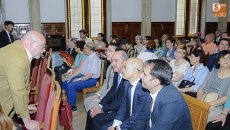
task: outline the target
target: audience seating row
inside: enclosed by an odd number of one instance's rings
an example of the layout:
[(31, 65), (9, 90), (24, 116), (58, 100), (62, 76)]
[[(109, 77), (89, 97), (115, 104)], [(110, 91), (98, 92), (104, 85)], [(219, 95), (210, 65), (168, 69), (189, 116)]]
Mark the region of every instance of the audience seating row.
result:
[(98, 91), (103, 84), (104, 82), (104, 70), (103, 72), (104, 68), (104, 60), (101, 60), (101, 70), (99, 80), (96, 85), (97, 86), (91, 86), (93, 87), (86, 88), (82, 90), (83, 92), (83, 98), (84, 100), (87, 96), (87, 93), (90, 93)]
[(30, 103), (37, 105), (37, 109), (36, 113), (31, 115), (31, 119), (32, 117), (40, 123), (40, 129), (47, 130), (56, 129), (57, 125), (58, 119), (59, 108), (61, 100), (61, 88), (59, 84), (55, 79), (55, 75), (54, 71), (50, 68), (51, 62), (52, 49), (50, 49), (48, 53), (47, 51), (44, 58), (37, 60), (35, 60), (33, 65), (31, 69), (32, 73), (31, 74), (31, 81), (30, 85), (31, 85), (30, 99)]
[(192, 122), (193, 130), (205, 130), (206, 124), (207, 122), (208, 112), (210, 105), (208, 103), (204, 102), (192, 97), (185, 94), (183, 94), (184, 97), (189, 108)]

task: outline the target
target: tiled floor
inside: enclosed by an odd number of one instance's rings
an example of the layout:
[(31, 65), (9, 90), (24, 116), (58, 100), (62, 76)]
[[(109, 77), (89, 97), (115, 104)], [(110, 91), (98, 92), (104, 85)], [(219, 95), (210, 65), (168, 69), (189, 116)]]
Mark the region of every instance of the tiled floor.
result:
[[(83, 97), (81, 92), (78, 92), (77, 103), (78, 110), (77, 112), (73, 112), (73, 120), (72, 125), (73, 123), (73, 129), (76, 130), (85, 130), (86, 118), (86, 112), (84, 108), (83, 101)], [(60, 130), (64, 130), (64, 128), (58, 125), (58, 128), (56, 129)]]

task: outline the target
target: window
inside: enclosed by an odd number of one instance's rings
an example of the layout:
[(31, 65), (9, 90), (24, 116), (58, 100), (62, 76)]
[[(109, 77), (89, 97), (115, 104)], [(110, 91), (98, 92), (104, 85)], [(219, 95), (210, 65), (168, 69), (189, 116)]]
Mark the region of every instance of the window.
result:
[(97, 37), (97, 34), (101, 32), (104, 32), (104, 14), (103, 10), (105, 9), (104, 6), (104, 0), (68, 0), (67, 3), (67, 21), (70, 21), (66, 23), (68, 23), (69, 37), (78, 37), (79, 35), (78, 31), (81, 29), (87, 29), (90, 38), (91, 37)]
[(198, 32), (199, 28), (198, 29), (199, 22), (198, 17), (199, 19), (199, 7), (200, 5), (199, 0), (177, 0), (177, 7), (176, 11), (177, 11), (176, 21), (175, 26), (176, 24), (176, 36), (179, 37), (186, 37)]
[(198, 0), (191, 0), (190, 3), (190, 9), (189, 13), (190, 11), (189, 20), (189, 31), (188, 35), (191, 35), (198, 32), (198, 16), (197, 18), (198, 14), (198, 9), (199, 11), (198, 4), (199, 6)]
[(83, 28), (83, 17), (82, 4), (81, 0), (70, 0), (70, 13), (71, 19), (70, 17), (71, 23), (70, 21), (71, 25), (70, 23), (71, 27), (71, 37), (75, 37), (79, 35), (79, 30)]
[(179, 35), (183, 36), (185, 31), (184, 28), (185, 30), (185, 13), (186, 9), (184, 8), (186, 8), (185, 4), (185, 0), (177, 0), (177, 8), (176, 23), (176, 35), (179, 36)]
[(102, 32), (102, 4), (101, 0), (91, 0), (90, 7), (90, 32), (91, 37), (97, 37), (97, 34), (101, 32)]

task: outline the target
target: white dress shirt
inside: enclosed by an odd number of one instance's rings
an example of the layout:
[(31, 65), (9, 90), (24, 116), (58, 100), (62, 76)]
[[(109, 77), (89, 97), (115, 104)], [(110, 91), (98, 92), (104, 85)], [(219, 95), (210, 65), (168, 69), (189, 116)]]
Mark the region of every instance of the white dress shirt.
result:
[[(130, 117), (132, 114), (133, 100), (136, 87), (140, 79), (139, 77), (138, 79), (131, 83), (130, 84), (132, 85), (131, 90), (131, 99), (130, 97), (131, 101), (130, 113)], [(120, 125), (123, 123), (119, 120), (115, 119), (114, 120), (112, 127), (114, 127), (118, 126), (118, 129), (120, 129)]]

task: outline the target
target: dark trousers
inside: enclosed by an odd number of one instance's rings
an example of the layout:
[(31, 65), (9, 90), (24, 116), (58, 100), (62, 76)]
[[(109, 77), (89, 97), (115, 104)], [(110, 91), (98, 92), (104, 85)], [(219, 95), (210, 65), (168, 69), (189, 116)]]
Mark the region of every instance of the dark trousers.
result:
[(220, 122), (212, 123), (211, 121), (207, 123), (209, 124), (206, 125), (206, 130), (230, 130), (230, 114), (228, 114), (226, 118), (226, 121), (223, 127), (221, 126), (222, 122)]
[(22, 118), (19, 118), (16, 113), (12, 118), (13, 122), (14, 126), (15, 124), (16, 130), (23, 130), (24, 126), (24, 124)]
[(107, 125), (106, 124), (113, 121), (116, 113), (115, 112), (107, 113), (103, 113), (97, 114), (93, 119), (90, 115), (90, 111), (91, 113), (90, 109), (87, 114), (87, 117), (85, 130), (101, 130), (103, 129), (103, 125)]
[(56, 66), (54, 69), (54, 70), (56, 77), (55, 75), (56, 81), (58, 81), (60, 85), (62, 83), (61, 78), (62, 74), (66, 73), (69, 69), (70, 68), (67, 68), (62, 65), (60, 66)]

